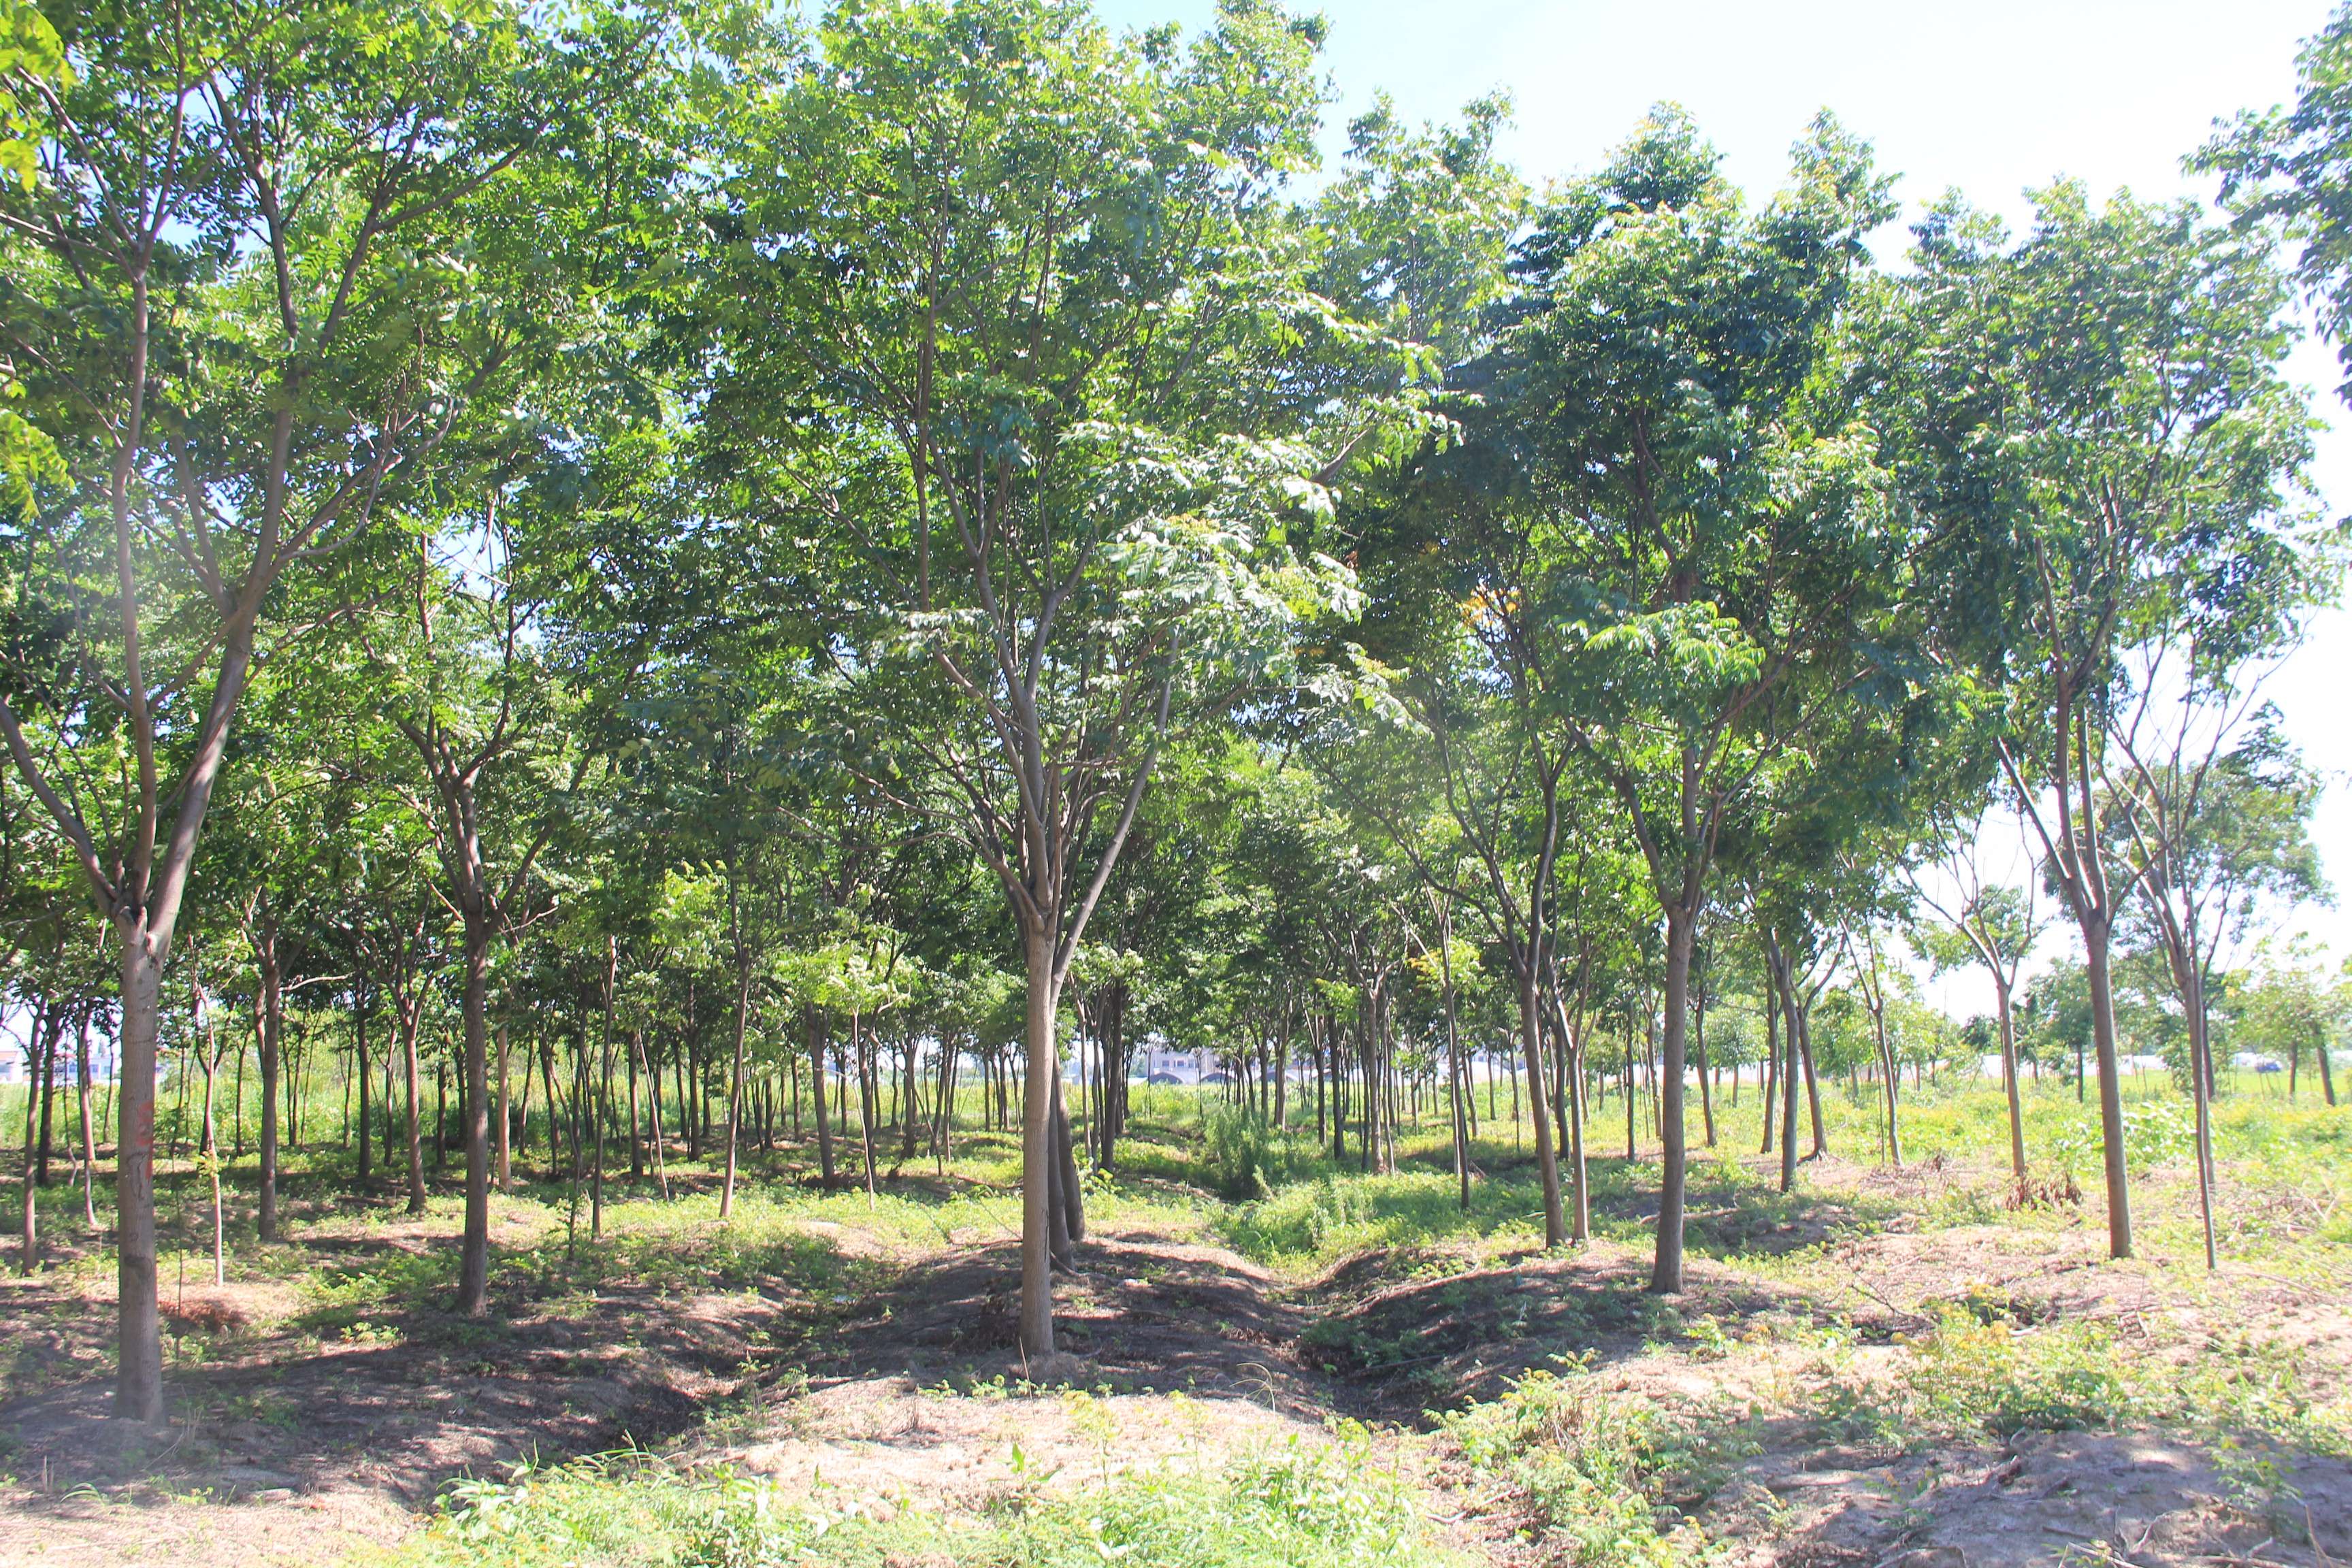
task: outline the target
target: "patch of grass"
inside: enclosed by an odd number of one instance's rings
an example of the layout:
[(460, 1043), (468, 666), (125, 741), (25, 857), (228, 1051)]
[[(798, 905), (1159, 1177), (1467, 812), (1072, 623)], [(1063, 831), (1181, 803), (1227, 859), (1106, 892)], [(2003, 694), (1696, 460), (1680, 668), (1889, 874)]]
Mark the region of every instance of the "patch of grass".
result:
[(1561, 1557), (1584, 1568), (1678, 1568), (1704, 1548), (1698, 1531), (1662, 1500), (1676, 1475), (1706, 1460), (1689, 1440), (1694, 1428), (1676, 1423), (1651, 1404), (1597, 1387), (1586, 1361), (1567, 1361), (1561, 1372), (1532, 1371), (1515, 1382), (1502, 1397), (1441, 1418), (1444, 1436), (1475, 1473), (1507, 1484)]
[(979, 1512), (957, 1511), (820, 1489), (812, 1498), (789, 1499), (768, 1480), (731, 1471), (685, 1474), (641, 1452), (603, 1456), (550, 1470), (520, 1469), (505, 1481), (458, 1482), (445, 1495), (436, 1524), (390, 1561), (415, 1568), (537, 1568), (583, 1562), (702, 1568), (878, 1568), (881, 1563), (942, 1561), (971, 1568), (1094, 1568), (1118, 1561), (1165, 1568), (1338, 1568), (1381, 1563), (1442, 1563), (1450, 1560), (1427, 1543), (1412, 1489), (1375, 1455), (1368, 1433), (1344, 1425), (1332, 1444), (1290, 1442), (1242, 1455), (1215, 1471), (1119, 1474), (1074, 1492), (1048, 1490), (1026, 1477), (1008, 1498)]

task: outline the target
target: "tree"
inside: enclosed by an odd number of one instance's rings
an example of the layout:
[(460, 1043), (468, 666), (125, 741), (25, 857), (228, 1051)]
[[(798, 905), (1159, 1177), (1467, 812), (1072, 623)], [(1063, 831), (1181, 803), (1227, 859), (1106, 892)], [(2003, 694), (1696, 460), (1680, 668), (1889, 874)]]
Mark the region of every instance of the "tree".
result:
[(2096, 210), (2080, 186), (2062, 184), (2039, 193), (2033, 231), (2013, 248), (1998, 224), (1949, 201), (1920, 226), (1909, 294), (1914, 321), (1899, 343), (1926, 491), (1947, 521), (1924, 575), (1937, 592), (1933, 619), (1943, 658), (2000, 699), (2000, 761), (2047, 872), (2082, 935), (2099, 1079), (2109, 1251), (2120, 1258), (2134, 1250), (2110, 956), (2127, 889), (2115, 878), (2099, 805), (2100, 780), (2126, 633), (2159, 593), (2179, 593), (2185, 620), (2215, 629), (2274, 615), (2259, 588), (2270, 574), (2235, 569), (2273, 552), (2310, 447), (2302, 399), (2283, 377), (2284, 285), (2265, 246), (2201, 221), (2192, 207), (2155, 208), (2123, 196)]
[[(118, 1163), (121, 1327), (116, 1415), (152, 1423), (163, 1413), (155, 1294), (152, 1171), (155, 1029), (161, 982), (211, 796), (281, 579), (364, 531), (383, 497), (416, 484), (450, 426), (500, 368), (497, 353), (432, 303), (443, 292), (453, 211), (520, 159), (556, 117), (593, 114), (575, 53), (522, 7), (399, 6), (357, 0), (287, 15), (227, 1), (188, 2), (162, 27), (146, 5), (84, 7), (64, 38), (80, 69), (69, 86), (49, 87), (16, 60), (11, 92), (39, 98), (50, 129), (31, 188), (8, 192), (0, 222), (44, 257), (4, 330), (43, 376), (32, 397), (73, 472), (73, 495), (47, 516), (40, 595), (76, 620), (72, 654), (0, 705), (0, 724), (16, 766), (68, 837), (122, 954), (122, 1156)], [(94, 728), (121, 732), (135, 764), (127, 798), (108, 793), (53, 742)]]
[[(2291, 903), (2324, 894), (2315, 851), (2306, 834), (2318, 787), (2270, 725), (2240, 733), (2236, 694), (2211, 686), (2210, 671), (2187, 676), (2188, 689), (2164, 700), (2147, 696), (2125, 708), (2112, 737), (2120, 764), (2110, 773), (2105, 805), (2116, 820), (2108, 831), (2174, 984), (2188, 1037), (2189, 1078), (2195, 1113), (2203, 1238), (2208, 1269), (2218, 1268), (2212, 1214), (2213, 1164), (2210, 1107), (2215, 1076), (2211, 1055), (2210, 1016), (2218, 961), (2227, 945), (2242, 941), (2263, 902)], [(2161, 678), (2164, 662), (2158, 658), (2142, 670), (2143, 690)], [(2173, 715), (2157, 717), (2158, 703)]]
[(2331, 1059), (2345, 1009), (2344, 988), (2329, 986), (2312, 964), (2307, 944), (2297, 941), (2276, 952), (2266, 943), (2252, 972), (2232, 987), (2233, 1033), (2254, 1048), (2287, 1058), (2291, 1089), (2305, 1050), (2312, 1053), (2320, 1076), (2324, 1102), (2331, 1108), (2339, 1104)]
[[(2294, 107), (2242, 112), (2188, 161), (2191, 170), (2221, 175), (2220, 199), (2242, 227), (2271, 229), (2300, 247), (2297, 276), (2320, 308), (2322, 333), (2336, 342), (2342, 365), (2352, 377), (2352, 5), (2339, 5), (2318, 33), (2305, 41), (2298, 57), (2298, 90)], [(2337, 393), (2352, 399), (2352, 378)]]
[(1524, 511), (1542, 567), (1528, 592), (1540, 612), (1539, 640), (1525, 656), (1546, 669), (1546, 713), (1616, 803), (1641, 855), (1664, 929), (1661, 1104), (1664, 1167), (1653, 1289), (1680, 1290), (1685, 1163), (1684, 1113), (1692, 952), (1725, 822), (1812, 707), (1856, 690), (1885, 690), (1889, 606), (1906, 542), (1876, 437), (1836, 376), (1845, 302), (1864, 258), (1861, 237), (1892, 210), (1865, 150), (1824, 116), (1797, 147), (1791, 185), (1771, 205), (1749, 214), (1685, 116), (1662, 109), (1597, 176), (1570, 188), (1520, 244), (1516, 268), (1528, 290), (1478, 381), (1501, 414), (1489, 439), (1511, 451), (1504, 505)]
[(1985, 968), (1995, 991), (1997, 1033), (2009, 1124), (2012, 1179), (2021, 1192), (2028, 1174), (2022, 1124), (2016, 1017), (2017, 990), (2021, 973), (2047, 923), (2038, 910), (2033, 882), (2017, 888), (1990, 881), (1984, 876), (1987, 817), (1981, 811), (1972, 818), (1947, 814), (1937, 821), (1927, 844), (1932, 859), (1906, 868), (1916, 897), (1943, 922), (1940, 927), (1916, 925), (1911, 933), (1916, 947), (1942, 974), (1972, 961)]
[(1052, 1352), (1049, 1215), (1059, 999), (1086, 927), (1171, 731), (1223, 710), (1280, 662), (1296, 620), (1344, 588), (1344, 573), (1291, 550), (1281, 523), (1323, 502), (1322, 460), (1297, 441), (1318, 405), (1279, 374), (1302, 302), (1284, 272), (1276, 189), (1306, 155), (1314, 95), (1305, 74), (1319, 29), (1255, 5), (1232, 9), (1187, 53), (1161, 34), (1115, 44), (1082, 7), (1063, 0), (980, 0), (943, 12), (842, 6), (819, 36), (824, 68), (803, 70), (754, 135), (730, 216), (739, 236), (729, 373), (712, 410), (749, 444), (808, 447), (853, 425), (879, 446), (852, 491), (776, 479), (811, 520), (863, 543), (855, 600), (874, 611), (844, 630), (863, 656), (862, 702), (888, 712), (903, 805), (954, 826), (995, 874), (1020, 936), (1029, 985), (1021, 1342), (1032, 1356)]

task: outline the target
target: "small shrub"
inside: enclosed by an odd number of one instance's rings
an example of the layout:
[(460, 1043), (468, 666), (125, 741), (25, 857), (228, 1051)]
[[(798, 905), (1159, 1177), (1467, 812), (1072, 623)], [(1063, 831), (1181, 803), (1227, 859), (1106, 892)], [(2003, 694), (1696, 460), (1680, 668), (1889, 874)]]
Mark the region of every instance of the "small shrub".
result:
[(1672, 1436), (1654, 1408), (1597, 1390), (1580, 1361), (1560, 1374), (1535, 1370), (1517, 1381), (1501, 1399), (1442, 1417), (1445, 1433), (1473, 1468), (1506, 1480), (1526, 1499), (1580, 1568), (1671, 1568), (1685, 1556), (1671, 1510), (1660, 1510), (1651, 1500), (1652, 1484), (1666, 1464)]
[(1273, 1188), (1268, 1177), (1274, 1158), (1274, 1136), (1265, 1119), (1254, 1111), (1227, 1105), (1210, 1105), (1202, 1110), (1209, 1183), (1215, 1194), (1230, 1202), (1249, 1202), (1265, 1197)]

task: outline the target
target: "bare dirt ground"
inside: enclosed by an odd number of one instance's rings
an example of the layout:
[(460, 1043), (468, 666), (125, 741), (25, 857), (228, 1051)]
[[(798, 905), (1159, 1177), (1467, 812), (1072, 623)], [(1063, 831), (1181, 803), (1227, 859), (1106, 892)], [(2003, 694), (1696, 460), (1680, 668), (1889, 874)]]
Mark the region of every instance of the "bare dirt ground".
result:
[[(1752, 1214), (1695, 1217), (1691, 1245), (1790, 1260), (1765, 1269), (1696, 1258), (1672, 1311), (1645, 1292), (1649, 1251), (1601, 1242), (1568, 1258), (1453, 1246), (1360, 1255), (1302, 1292), (1321, 1310), (1306, 1332), (1306, 1353), (1379, 1415), (1410, 1423), (1418, 1407), (1496, 1398), (1526, 1373), (1583, 1363), (1596, 1394), (1631, 1398), (1699, 1428), (1740, 1425), (1749, 1453), (1670, 1500), (1693, 1511), (1735, 1568), (1790, 1564), (1893, 1568), (2007, 1568), (2095, 1562), (2145, 1568), (2292, 1563), (2327, 1568), (2352, 1559), (2352, 1466), (2330, 1458), (2251, 1455), (2161, 1430), (2032, 1431), (1935, 1446), (1856, 1440), (1790, 1414), (1884, 1384), (1905, 1342), (1931, 1326), (1936, 1304), (1964, 1299), (2027, 1338), (2051, 1325), (2098, 1323), (2113, 1332), (2114, 1354), (2162, 1371), (2214, 1352), (2260, 1345), (2292, 1361), (2307, 1394), (2340, 1405), (2352, 1392), (2352, 1279), (2338, 1269), (2299, 1281), (2231, 1264), (2210, 1280), (2157, 1258), (2109, 1263), (2096, 1210), (2054, 1226), (1984, 1225), (1846, 1235), (1825, 1219), (1846, 1206), (1836, 1198), (1791, 1222)], [(1541, 1542), (1521, 1500), (1481, 1489), (1458, 1464), (1442, 1469), (1490, 1559), (1519, 1564), (1561, 1561), (1559, 1542)], [(1937, 1171), (1895, 1175), (1849, 1166), (1815, 1173), (1856, 1193), (1885, 1187), (1914, 1208), (1945, 1180)], [(1682, 1330), (1702, 1321), (1714, 1331), (1698, 1345)]]
[[(814, 1299), (786, 1271), (703, 1289), (681, 1279), (516, 1302), (498, 1324), (473, 1324), (420, 1310), (325, 1341), (285, 1281), (194, 1289), (171, 1305), (188, 1348), (172, 1360), (173, 1428), (125, 1435), (106, 1420), (105, 1295), (67, 1273), (0, 1285), (0, 1334), (39, 1386), (0, 1408), (0, 1564), (322, 1563), (396, 1543), (423, 1524), (436, 1489), (451, 1476), (673, 1438), (688, 1465), (731, 1465), (803, 1488), (971, 1507), (1020, 1483), (1079, 1485), (1125, 1467), (1206, 1465), (1255, 1444), (1320, 1441), (1339, 1416), (1380, 1425), (1383, 1452), (1428, 1486), (1440, 1539), (1468, 1555), (1510, 1565), (1569, 1561), (1516, 1492), (1459, 1462), (1425, 1413), (1500, 1394), (1524, 1372), (1580, 1362), (1594, 1390), (1696, 1420), (1746, 1420), (1749, 1449), (1671, 1500), (1700, 1519), (1729, 1567), (1997, 1568), (2094, 1562), (2152, 1568), (2352, 1562), (2352, 1467), (2305, 1458), (2273, 1475), (2269, 1511), (2246, 1502), (2245, 1459), (2160, 1430), (2029, 1431), (1935, 1447), (1841, 1437), (1787, 1412), (1827, 1389), (1879, 1379), (1939, 1299), (1995, 1300), (2019, 1328), (2094, 1319), (2115, 1328), (2119, 1354), (2184, 1358), (2212, 1339), (2252, 1334), (2288, 1346), (2324, 1395), (2352, 1388), (2352, 1284), (2240, 1272), (2193, 1290), (2159, 1268), (2104, 1263), (2094, 1226), (1979, 1226), (1842, 1239), (1833, 1219), (1700, 1219), (1694, 1244), (1770, 1258), (1785, 1239), (1786, 1268), (1693, 1260), (1690, 1292), (1668, 1310), (1643, 1292), (1644, 1252), (1604, 1242), (1570, 1257), (1514, 1256), (1474, 1244), (1369, 1253), (1308, 1283), (1286, 1282), (1223, 1248), (1137, 1227), (1095, 1237), (1062, 1297), (1060, 1357), (1032, 1367), (1013, 1349), (1016, 1258), (1004, 1243), (902, 1252), (839, 1224), (805, 1222), (800, 1244), (830, 1256), (859, 1253), (868, 1287)], [(446, 1240), (391, 1226), (368, 1245), (421, 1250)]]

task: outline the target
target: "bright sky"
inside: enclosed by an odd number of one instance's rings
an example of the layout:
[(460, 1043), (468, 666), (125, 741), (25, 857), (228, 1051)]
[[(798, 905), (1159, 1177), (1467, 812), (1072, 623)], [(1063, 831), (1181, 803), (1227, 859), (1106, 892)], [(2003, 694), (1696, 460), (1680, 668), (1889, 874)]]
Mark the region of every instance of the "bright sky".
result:
[[(1642, 5), (1607, 0), (1323, 0), (1332, 27), (1326, 56), (1339, 97), (1327, 120), (1326, 148), (1337, 151), (1347, 119), (1384, 89), (1411, 120), (1450, 118), (1469, 99), (1503, 87), (1517, 106), (1504, 148), (1533, 184), (1593, 169), (1654, 101), (1680, 101), (1725, 154), (1730, 174), (1759, 195), (1778, 185), (1789, 145), (1823, 106), (1875, 145), (1910, 215), (1949, 186), (2020, 221), (2028, 209), (2020, 193), (2062, 174), (2085, 181), (2096, 194), (2126, 186), (2143, 198), (2210, 193), (2180, 173), (2179, 158), (2208, 138), (2213, 120), (2292, 99), (2297, 43), (2325, 22), (2325, 0), (1978, 0), (1969, 5), (1895, 5), (1881, 0), (1677, 0)], [(2352, 616), (2334, 611), (2269, 689), (2310, 761), (2329, 778), (2316, 831), (2331, 876), (2352, 884), (2352, 725), (2343, 721), (2344, 682), (2352, 673)], [(2337, 427), (2321, 436), (2318, 478), (2333, 511), (2352, 510), (2352, 415), (2328, 395), (2315, 407)], [(1097, 0), (1103, 15), (1122, 27), (1175, 20), (1193, 31), (1213, 16), (1213, 0)], [(2305, 911), (2301, 923), (2339, 957), (2352, 955), (2352, 908)], [(1960, 1014), (1990, 1010), (1990, 992), (1962, 977), (1936, 988), (1940, 1001)], [(2307, 343), (2294, 364), (2298, 379), (2321, 389), (2336, 384), (2331, 354)], [(1899, 227), (1883, 247), (1900, 249)]]

